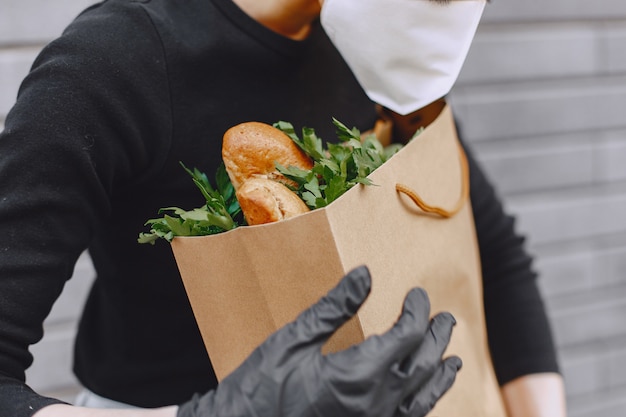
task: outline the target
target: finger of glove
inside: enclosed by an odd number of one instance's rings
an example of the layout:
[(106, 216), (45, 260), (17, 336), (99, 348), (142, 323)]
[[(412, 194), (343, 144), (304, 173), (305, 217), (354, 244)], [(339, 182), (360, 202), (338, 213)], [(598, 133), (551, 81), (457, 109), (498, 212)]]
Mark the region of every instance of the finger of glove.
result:
[(441, 362), (437, 369), (430, 379), (413, 393), (405, 398), (405, 401), (399, 406), (395, 417), (422, 417), (431, 411), (439, 399), (450, 389), (454, 382), (458, 371), (462, 366), (462, 361), (458, 356), (453, 356)]
[(300, 314), (297, 319), (278, 332), (277, 336), (280, 340), (281, 346), (285, 348), (309, 344), (315, 346), (321, 345), (325, 341), (343, 324), (351, 318), (358, 310), (369, 294), (371, 289), (371, 280), (369, 270), (364, 266), (360, 266), (347, 273), (337, 285), (315, 304)]
[(431, 319), (429, 327), (419, 348), (402, 361), (395, 364), (392, 370), (397, 375), (408, 379), (406, 386), (407, 390), (412, 391), (418, 387), (423, 381), (428, 379), (438, 366), (444, 353), (448, 346), (450, 341), (453, 327), (456, 323), (455, 319), (450, 313), (444, 312), (437, 315)]
[(418, 348), (422, 343), (429, 326), (430, 302), (428, 296), (424, 290), (420, 288), (414, 288), (409, 293), (405, 299), (401, 315), (392, 328), (382, 335), (370, 337), (363, 342), (360, 347), (363, 351), (369, 353), (369, 356), (374, 357), (388, 368), (393, 363), (400, 362)]
[(197, 393), (188, 401), (178, 406), (176, 417), (199, 417), (208, 415), (212, 415), (215, 411), (215, 402), (214, 404), (215, 391), (210, 391), (202, 396)]

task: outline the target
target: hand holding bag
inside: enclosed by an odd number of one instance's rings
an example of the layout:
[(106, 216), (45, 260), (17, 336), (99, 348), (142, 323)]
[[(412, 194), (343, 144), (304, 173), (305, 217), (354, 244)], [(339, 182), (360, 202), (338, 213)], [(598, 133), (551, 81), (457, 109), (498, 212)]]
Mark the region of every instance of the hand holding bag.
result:
[(414, 287), (423, 287), (430, 297), (433, 315), (443, 310), (452, 313), (457, 321), (447, 353), (460, 356), (464, 363), (453, 386), (429, 415), (443, 417), (471, 416), (492, 417), (506, 416), (488, 351), (483, 307), (481, 270), (471, 206), (468, 197), (468, 174), (463, 152), (458, 140), (450, 108), (446, 106), (434, 122), (369, 177), (375, 185), (355, 187), (328, 206), (282, 222), (239, 228), (221, 234), (202, 237), (177, 237), (171, 243), (195, 316), (218, 378), (222, 379), (239, 366), (250, 353), (272, 333), (295, 318), (337, 284), (341, 277), (356, 266), (366, 264), (372, 274), (372, 288), (370, 296), (356, 315), (339, 329), (325, 346), (326, 351), (338, 351), (389, 329), (398, 318), (406, 295)]

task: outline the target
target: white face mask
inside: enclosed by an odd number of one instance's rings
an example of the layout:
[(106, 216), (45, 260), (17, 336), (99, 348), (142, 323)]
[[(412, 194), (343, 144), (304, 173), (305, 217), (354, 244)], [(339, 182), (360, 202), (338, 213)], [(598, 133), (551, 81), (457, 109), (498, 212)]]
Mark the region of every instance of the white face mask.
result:
[(408, 114), (446, 95), (455, 83), (472, 41), (487, 0), (454, 0), (444, 3), (422, 0), (325, 0), (321, 13), (321, 23), (330, 38), (352, 70), (361, 85), (372, 100), (400, 114)]

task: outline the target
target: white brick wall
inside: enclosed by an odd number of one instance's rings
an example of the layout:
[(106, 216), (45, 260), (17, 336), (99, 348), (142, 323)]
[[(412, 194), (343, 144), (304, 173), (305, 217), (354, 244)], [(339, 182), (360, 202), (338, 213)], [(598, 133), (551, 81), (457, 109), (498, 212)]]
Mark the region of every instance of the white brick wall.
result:
[[(451, 99), (466, 138), (472, 142), (477, 156), (494, 180), (509, 209), (519, 217), (519, 229), (529, 237), (530, 248), (537, 258), (537, 267), (556, 338), (567, 385), (570, 417), (624, 416), (626, 411), (626, 266), (626, 64), (626, 3), (622, 0), (493, 0), (487, 9), (472, 49)], [(0, 123), (12, 104), (19, 84), (38, 50), (93, 0), (0, 0)], [(85, 253), (47, 323), (44, 341), (32, 349), (37, 359), (27, 375), (32, 385), (41, 391), (70, 398), (76, 383), (70, 372), (71, 343), (78, 313), (91, 279), (91, 265)]]

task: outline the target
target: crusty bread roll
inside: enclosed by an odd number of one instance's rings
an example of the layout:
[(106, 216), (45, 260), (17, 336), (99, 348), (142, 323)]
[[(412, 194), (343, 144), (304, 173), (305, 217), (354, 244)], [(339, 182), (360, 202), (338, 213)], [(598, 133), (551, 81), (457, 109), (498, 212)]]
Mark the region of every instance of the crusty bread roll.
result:
[(293, 166), (307, 170), (313, 168), (313, 161), (282, 131), (270, 125), (259, 122), (245, 122), (231, 128), (223, 135), (222, 156), (227, 171), (235, 190), (238, 190), (247, 179), (258, 177), (278, 180), (289, 183), (276, 169), (276, 162), (285, 167)]
[(277, 163), (285, 167), (293, 166), (306, 170), (313, 168), (313, 161), (281, 130), (262, 122), (245, 122), (231, 128), (223, 135), (222, 156), (226, 170), (234, 187), (243, 214), (248, 224), (253, 225), (268, 223), (286, 219), (309, 211), (309, 209), (299, 196), (282, 184), (291, 182), (276, 170)]
[(289, 218), (309, 211), (308, 206), (292, 191), (284, 185), (274, 180), (263, 178), (250, 178), (243, 182), (240, 188), (237, 190), (236, 195), (248, 225), (255, 225), (273, 222)]

